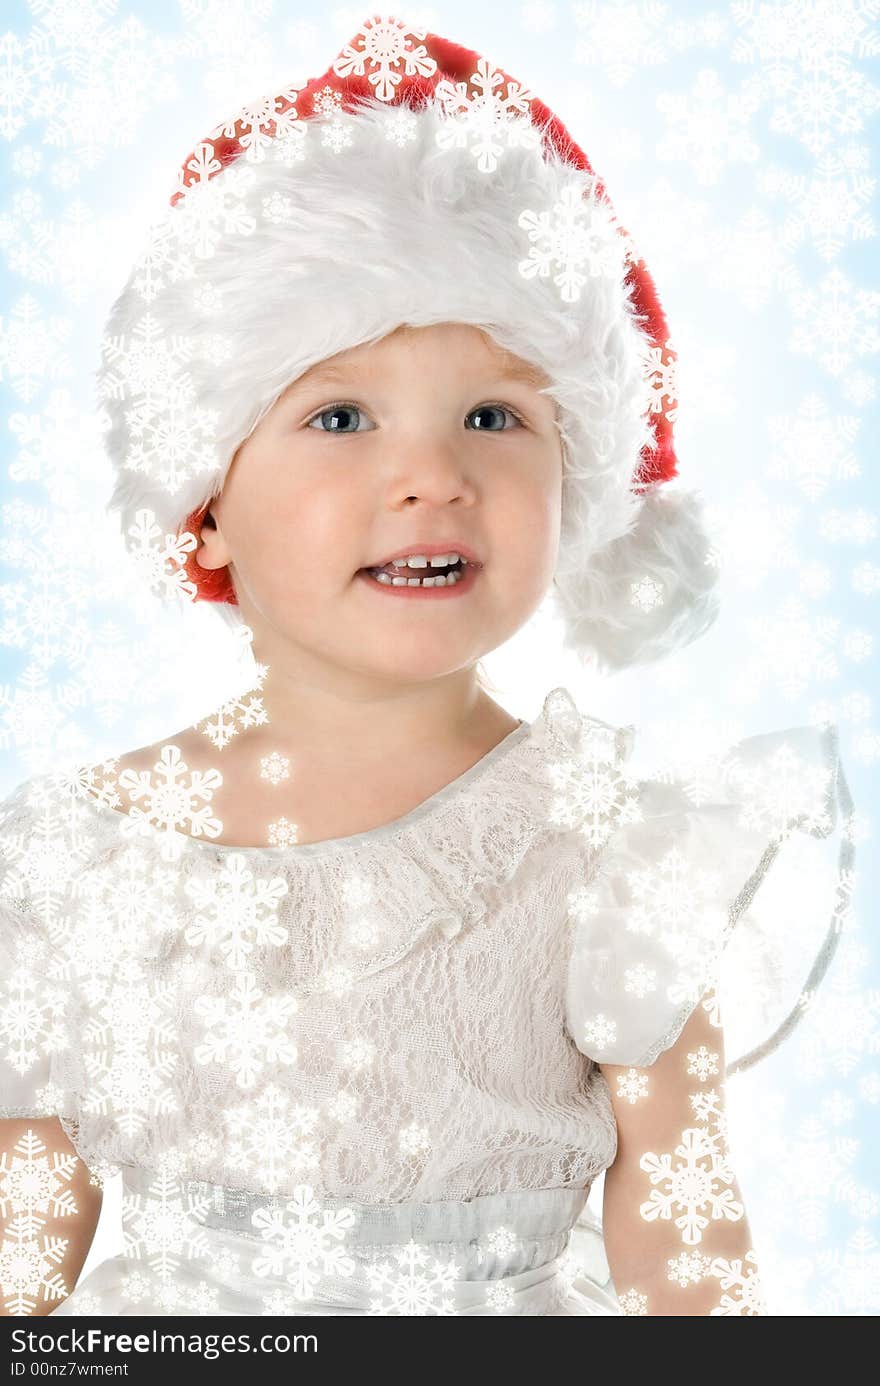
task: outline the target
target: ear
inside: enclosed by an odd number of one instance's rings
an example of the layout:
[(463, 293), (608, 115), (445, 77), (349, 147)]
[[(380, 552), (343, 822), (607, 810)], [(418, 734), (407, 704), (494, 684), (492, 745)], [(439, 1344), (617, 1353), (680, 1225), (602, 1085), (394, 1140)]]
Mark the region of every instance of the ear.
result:
[(231, 560), (231, 553), (210, 507), (206, 512), (201, 523), (199, 544), (195, 551), (195, 558), (200, 567), (207, 570), (215, 570), (225, 567)]

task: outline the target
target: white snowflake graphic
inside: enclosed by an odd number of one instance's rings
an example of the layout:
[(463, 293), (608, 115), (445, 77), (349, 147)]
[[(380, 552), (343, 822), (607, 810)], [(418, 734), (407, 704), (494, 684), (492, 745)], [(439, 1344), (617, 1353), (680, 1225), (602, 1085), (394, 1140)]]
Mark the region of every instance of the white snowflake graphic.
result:
[(240, 973), (228, 995), (216, 996), (203, 995), (195, 1001), (194, 1012), (204, 1019), (208, 1037), (194, 1051), (197, 1062), (204, 1064), (216, 1062), (226, 1065), (235, 1075), (238, 1086), (245, 1088), (253, 1087), (261, 1070), (268, 1064), (293, 1064), (298, 1050), (286, 1031), (290, 1018), (299, 1007), (294, 996), (266, 997), (258, 988), (252, 973)]
[(632, 1105), (638, 1101), (648, 1096), (649, 1086), (649, 1079), (647, 1074), (634, 1068), (630, 1068), (624, 1073), (617, 1075), (617, 1096), (626, 1100)]
[(278, 751), (273, 751), (268, 755), (259, 759), (260, 777), (275, 785), (290, 777), (290, 762), (288, 757), (284, 757)]
[(408, 1243), (393, 1251), (390, 1256), (372, 1261), (366, 1268), (368, 1284), (378, 1294), (371, 1300), (368, 1312), (371, 1316), (446, 1316), (458, 1314), (451, 1291), (461, 1274), (461, 1268), (455, 1261), (438, 1259), (412, 1238)]
[(436, 85), (435, 96), (447, 119), (435, 135), (438, 146), (444, 149), (470, 147), (481, 172), (490, 172), (495, 170), (505, 147), (536, 147), (540, 141), (540, 132), (530, 119), (531, 91), (508, 79), (506, 93), (503, 97), (495, 91), (505, 81), (504, 76), (482, 57), (468, 82), (452, 82), (445, 78)]
[(735, 1291), (735, 1295), (723, 1294), (719, 1306), (710, 1311), (711, 1316), (755, 1316), (767, 1314), (767, 1307), (762, 1294), (761, 1284), (754, 1251), (749, 1250), (744, 1259), (727, 1260), (721, 1257), (714, 1258), (709, 1272), (720, 1280), (722, 1289)]
[[(187, 766), (177, 745), (162, 745), (159, 758), (153, 768), (159, 779), (155, 784), (149, 771), (124, 770), (118, 778), (119, 786), (127, 791), (134, 803), (120, 824), (123, 835), (151, 835), (158, 831), (161, 835), (161, 849), (164, 860), (176, 860), (184, 844), (175, 834), (188, 829), (188, 835), (215, 837), (222, 831), (222, 822), (213, 816), (208, 804), (224, 779), (218, 770), (191, 771), (189, 781), (185, 781)], [(146, 808), (138, 808), (138, 800), (146, 799)], [(198, 800), (206, 801), (200, 808), (196, 806)]]
[(647, 398), (645, 411), (651, 414), (661, 414), (672, 424), (678, 418), (678, 352), (670, 337), (663, 344), (645, 342), (644, 350)]
[(70, 1180), (78, 1163), (77, 1155), (53, 1150), (50, 1164), (47, 1145), (29, 1128), (21, 1136), (14, 1146), (12, 1157), (5, 1149), (0, 1152), (0, 1218), (15, 1217), (19, 1228), (25, 1236), (34, 1236), (47, 1219), (71, 1216), (77, 1212), (77, 1205), (72, 1191), (62, 1183)]
[(209, 132), (210, 140), (220, 137), (237, 138), (248, 162), (255, 163), (263, 160), (275, 137), (283, 137), (289, 133), (298, 116), (296, 105), (299, 93), (292, 86), (277, 94), (268, 94), (257, 101), (243, 107), (229, 120), (222, 122)]
[[(550, 804), (548, 816), (552, 822), (564, 827), (577, 827), (591, 848), (600, 849), (610, 840), (619, 825), (640, 820), (638, 783), (619, 762), (615, 736), (599, 726), (586, 728), (583, 750), (578, 756), (559, 760), (547, 760), (546, 775), (558, 794)], [(589, 908), (590, 893), (579, 893), (574, 903), (575, 909)]]
[(579, 302), (582, 289), (589, 277), (619, 274), (626, 254), (623, 233), (607, 203), (594, 194), (597, 179), (588, 179), (588, 195), (577, 182), (569, 184), (551, 211), (523, 210), (518, 219), (518, 225), (528, 232), (532, 245), (527, 258), (519, 262), (519, 272), (525, 278), (549, 278), (552, 269), (558, 269), (552, 281), (560, 290), (563, 303)]
[(601, 1051), (613, 1045), (617, 1037), (617, 1022), (601, 1013), (582, 1021), (581, 1029), (581, 1044), (585, 1049), (593, 1047)]
[[(201, 1222), (210, 1207), (210, 1198), (197, 1196), (188, 1190), (185, 1197), (179, 1182), (167, 1167), (155, 1171), (146, 1194), (123, 1194), (123, 1210), (122, 1215), (126, 1259), (137, 1262), (143, 1261), (152, 1273), (165, 1283), (172, 1282), (183, 1261), (198, 1261), (209, 1253), (210, 1245)], [(172, 1302), (177, 1303), (177, 1290), (172, 1293)]]
[(255, 946), (279, 946), (287, 941), (289, 931), (277, 918), (279, 902), (288, 892), (287, 880), (281, 875), (256, 878), (243, 853), (232, 853), (223, 860), (221, 872), (209, 875), (196, 873), (186, 879), (184, 888), (200, 912), (185, 930), (185, 940), (193, 946), (216, 945), (229, 967), (237, 970), (245, 965)]
[(665, 1184), (664, 1190), (654, 1188), (648, 1200), (640, 1205), (641, 1216), (647, 1221), (672, 1219), (673, 1210), (683, 1210), (675, 1220), (675, 1226), (681, 1230), (683, 1240), (688, 1246), (698, 1244), (710, 1220), (701, 1210), (708, 1207), (712, 1219), (738, 1220), (744, 1216), (744, 1206), (735, 1199), (731, 1189), (717, 1186), (732, 1184), (734, 1176), (717, 1147), (716, 1141), (705, 1132), (697, 1128), (689, 1128), (682, 1133), (682, 1141), (673, 1154), (665, 1153), (659, 1156), (650, 1152), (640, 1157), (640, 1168), (650, 1174), (652, 1184)]
[(91, 1081), (82, 1097), (83, 1111), (111, 1116), (120, 1130), (130, 1136), (145, 1129), (157, 1115), (176, 1109), (172, 1082), (181, 1060), (178, 1031), (170, 1014), (176, 988), (174, 982), (148, 984), (140, 963), (135, 957), (119, 958), (111, 983), (96, 989), (81, 1041), (84, 1062)]
[(69, 1240), (52, 1235), (35, 1236), (27, 1230), (27, 1219), (13, 1218), (0, 1231), (0, 1293), (7, 1313), (12, 1316), (33, 1314), (38, 1304), (59, 1300), (71, 1293), (60, 1273), (53, 1268), (63, 1262)]
[(321, 1206), (314, 1196), (312, 1187), (304, 1184), (297, 1187), (283, 1208), (265, 1206), (254, 1211), (251, 1220), (266, 1245), (253, 1258), (251, 1267), (255, 1275), (281, 1277), (292, 1287), (295, 1298), (300, 1301), (314, 1296), (323, 1276), (348, 1278), (354, 1275), (356, 1264), (343, 1244), (347, 1233), (355, 1224), (357, 1214), (350, 1208), (328, 1209)]
[(668, 1259), (668, 1279), (677, 1283), (683, 1288), (690, 1284), (698, 1283), (709, 1274), (711, 1263), (711, 1258), (698, 1252), (681, 1252), (677, 1257)]
[(155, 512), (147, 508), (137, 510), (136, 521), (126, 530), (130, 542), (128, 551), (136, 572), (148, 589), (163, 598), (185, 600), (192, 600), (196, 594), (196, 585), (186, 577), (184, 569), (186, 555), (194, 551), (198, 544), (198, 537), (188, 532), (177, 535), (165, 534), (155, 520)]
[[(197, 144), (184, 169), (178, 170), (176, 190), (173, 196), (174, 206), (163, 222), (156, 223), (151, 233), (153, 242), (159, 242), (161, 259), (171, 259), (169, 279), (176, 280), (192, 276), (192, 258), (206, 260), (212, 257), (225, 237), (252, 235), (256, 228), (256, 220), (245, 208), (243, 196), (253, 182), (253, 170), (237, 159), (224, 170), (211, 141), (203, 140)], [(142, 258), (142, 265), (155, 253), (152, 245)], [(151, 302), (152, 294), (144, 299)], [(222, 169), (225, 176), (218, 177)]]
[(320, 1108), (293, 1103), (289, 1094), (276, 1083), (268, 1082), (251, 1100), (223, 1113), (228, 1139), (223, 1152), (225, 1167), (231, 1171), (244, 1171), (267, 1193), (273, 1194), (316, 1171), (320, 1163), (320, 1140), (322, 1116)]
[(367, 22), (331, 65), (335, 75), (345, 78), (351, 75), (364, 76), (374, 88), (376, 97), (384, 101), (392, 101), (403, 74), (398, 69), (403, 62), (406, 75), (428, 77), (436, 73), (436, 61), (429, 57), (423, 43), (414, 49), (410, 44), (413, 39), (423, 40), (426, 36), (426, 30), (410, 29), (401, 21), (390, 16)]
[[(218, 750), (226, 749), (235, 736), (255, 726), (267, 725), (269, 718), (260, 694), (249, 690), (237, 697), (229, 699), (207, 718), (196, 725)], [(265, 669), (258, 669), (258, 683), (262, 683)]]
[(21, 1076), (28, 1074), (43, 1058), (66, 1048), (68, 1039), (65, 1023), (68, 999), (65, 989), (46, 982), (45, 974), (36, 968), (23, 965), (14, 968), (0, 986), (0, 1041), (5, 1061)]

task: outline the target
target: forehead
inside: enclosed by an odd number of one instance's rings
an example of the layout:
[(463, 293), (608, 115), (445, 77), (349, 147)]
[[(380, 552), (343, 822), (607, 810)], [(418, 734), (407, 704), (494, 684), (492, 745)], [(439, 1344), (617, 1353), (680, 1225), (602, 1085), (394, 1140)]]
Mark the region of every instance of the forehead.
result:
[[(465, 367), (469, 377), (477, 369), (499, 381), (510, 381), (539, 390), (550, 385), (550, 379), (541, 367), (507, 351), (480, 333), (478, 340), (482, 347), (478, 352), (479, 361), (468, 360)], [(291, 383), (287, 390), (293, 390), (302, 385), (341, 383), (354, 378), (370, 379), (379, 377), (388, 372), (388, 363), (369, 344), (339, 358), (334, 358), (316, 364)], [(402, 359), (408, 365), (410, 357), (406, 354)], [(412, 334), (406, 334), (407, 339), (412, 342)], [(443, 347), (444, 354), (448, 354), (448, 347)]]

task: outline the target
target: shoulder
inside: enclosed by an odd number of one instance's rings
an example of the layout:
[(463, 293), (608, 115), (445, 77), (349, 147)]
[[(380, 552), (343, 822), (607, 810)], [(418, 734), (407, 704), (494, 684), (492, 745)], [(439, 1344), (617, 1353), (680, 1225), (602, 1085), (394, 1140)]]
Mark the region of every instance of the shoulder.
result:
[(110, 807), (126, 809), (145, 792), (191, 781), (193, 776), (201, 777), (210, 776), (220, 782), (219, 766), (226, 770), (227, 758), (192, 726), (166, 735), (151, 743), (132, 748), (106, 760), (85, 765), (76, 773), (80, 789)]

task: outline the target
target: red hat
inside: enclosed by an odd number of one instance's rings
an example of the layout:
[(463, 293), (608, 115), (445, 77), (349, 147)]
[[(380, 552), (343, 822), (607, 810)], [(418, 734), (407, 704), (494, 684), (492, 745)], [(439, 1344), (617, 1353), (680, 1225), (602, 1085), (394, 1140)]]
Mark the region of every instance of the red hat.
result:
[[(176, 562), (175, 593), (216, 602), (233, 625), (236, 600), (229, 574), (201, 569), (194, 556), (201, 519), (222, 485), (236, 451), (291, 382), (320, 360), (387, 335), (400, 325), (453, 321), (480, 326), (504, 349), (540, 365), (551, 380), (564, 459), (560, 545), (553, 593), (564, 621), (564, 644), (614, 669), (655, 658), (699, 635), (717, 615), (716, 578), (693, 495), (661, 486), (678, 475), (672, 428), (675, 417), (675, 356), (653, 281), (585, 155), (559, 119), (523, 85), (476, 52), (388, 17), (370, 17), (319, 78), (248, 104), (202, 139), (179, 171), (170, 213), (112, 309), (99, 385), (113, 424), (105, 442), (119, 474), (111, 505), (121, 510), (127, 544)], [(147, 381), (116, 367), (120, 351), (139, 364), (143, 340), (151, 343)]]

